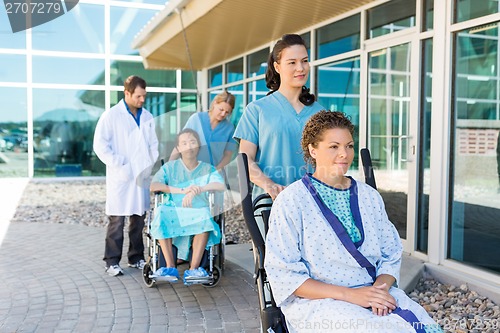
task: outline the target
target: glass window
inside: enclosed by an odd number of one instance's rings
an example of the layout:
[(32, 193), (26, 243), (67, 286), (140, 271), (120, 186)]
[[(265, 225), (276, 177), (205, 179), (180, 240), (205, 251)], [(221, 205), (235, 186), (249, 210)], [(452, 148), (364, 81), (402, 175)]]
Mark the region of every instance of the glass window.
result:
[(461, 22), (499, 12), (499, 5), (498, 1), (494, 1), (460, 0), (455, 0), (455, 17), (454, 22)]
[(126, 61), (120, 61), (116, 60), (111, 63), (111, 84), (114, 85), (122, 86), (126, 78), (131, 75), (137, 75), (143, 78), (146, 82), (148, 87), (169, 87), (176, 88), (176, 70), (153, 70), (145, 69), (142, 62)]
[(418, 198), (418, 219), (417, 224), (418, 229), (417, 238), (417, 250), (427, 253), (428, 243), (428, 226), (429, 204), (430, 182), (430, 145), (431, 139), (430, 135), (431, 127), (432, 93), (432, 52), (433, 42), (431, 38), (423, 42), (423, 49), (422, 70), (421, 74), (422, 78), (422, 88), (420, 118), (421, 123), (419, 127), (420, 131), (419, 139), (420, 138), (419, 178), (418, 187), (419, 185)]
[(0, 177), (28, 177), (28, 150), (27, 127), (27, 91), (23, 88), (16, 88), (0, 87), (0, 98), (3, 102), (3, 109), (9, 112), (0, 112)]
[(424, 9), (423, 11), (424, 15), (423, 20), (423, 29), (424, 31), (433, 30), (434, 12), (434, 0), (425, 0), (423, 4), (424, 5)]
[[(227, 88), (228, 92), (229, 92), (235, 96), (235, 106), (231, 115), (230, 121), (236, 126), (243, 112), (245, 105), (244, 106), (243, 91), (243, 85), (239, 85)], [(211, 91), (210, 94), (210, 103), (216, 95), (222, 92), (223, 91), (218, 90), (216, 91)]]
[(456, 46), (457, 50), (455, 87), (456, 97), (456, 114), (458, 119), (499, 120), (498, 109), (498, 86), (499, 82), (497, 65), (498, 47), (498, 23), (474, 28), (457, 35)]
[(267, 67), (267, 61), (270, 51), (268, 48), (266, 48), (259, 51), (253, 53), (247, 56), (247, 77), (253, 77), (259, 75), (265, 74)]
[(196, 89), (197, 87), (197, 72), (193, 71), (182, 71), (181, 73), (182, 81), (181, 85), (182, 89)]
[(335, 55), (354, 50), (359, 49), (360, 45), (360, 13), (337, 22), (335, 22), (320, 28), (317, 31), (317, 55), (318, 59), (324, 58)]
[(32, 72), (33, 78), (33, 82), (38, 83), (74, 84), (103, 85), (104, 83), (104, 72), (105, 64), (103, 59), (91, 59), (54, 57), (38, 56), (33, 56), (33, 68)]
[(197, 94), (193, 93), (181, 93), (181, 101), (180, 110), (181, 124), (181, 128), (183, 128), (190, 116), (197, 111), (197, 105), (198, 99)]
[(92, 176), (105, 174), (105, 167), (93, 152), (93, 137), (95, 126), (100, 115), (104, 110), (104, 91), (91, 91), (56, 89), (33, 89), (33, 98), (34, 140), (34, 166), (35, 176)]
[[(450, 201), (449, 238), (448, 257), (452, 259), (485, 269), (500, 272), (498, 264), (500, 236), (500, 230), (497, 226), (500, 219), (500, 210), (497, 199), (500, 192), (500, 152), (499, 97), (498, 46), (499, 30), (497, 24), (475, 28), (455, 34), (455, 45), (453, 83), (453, 136), (451, 158)], [(480, 6), (474, 1), (474, 6)]]
[(131, 55), (137, 55), (139, 54), (138, 50), (132, 50), (131, 45), (132, 41), (141, 27), (145, 26), (148, 21), (158, 12), (154, 10), (133, 8), (117, 7), (111, 7), (110, 14), (110, 49), (112, 54)]
[(266, 96), (269, 91), (270, 90), (266, 87), (266, 83), (264, 79), (260, 79), (260, 80), (253, 81), (248, 83), (247, 85), (248, 93), (248, 103), (259, 99)]
[(367, 14), (368, 20), (367, 29), (367, 38), (373, 38), (409, 28), (415, 26), (416, 4), (416, 0), (394, 0), (368, 10)]
[(218, 66), (208, 70), (209, 82), (209, 87), (213, 87), (222, 85), (222, 65)]
[(64, 15), (37, 27), (32, 28), (33, 49), (40, 50), (99, 53), (105, 53), (104, 40), (104, 6), (100, 5), (84, 4), (80, 4)]
[(0, 54), (0, 64), (4, 64), (0, 68), (0, 80), (6, 82), (27, 82), (26, 67), (26, 56), (22, 55)]
[(226, 83), (230, 83), (242, 80), (243, 78), (243, 58), (239, 58), (226, 64)]
[[(332, 111), (342, 111), (349, 115), (355, 127), (355, 133), (359, 133), (359, 109), (360, 69), (360, 59), (357, 57), (338, 62), (319, 66), (317, 69), (317, 74), (318, 102), (326, 108)], [(357, 168), (357, 154), (352, 167)], [(355, 138), (356, 147), (358, 145), (358, 137)]]
[(301, 35), (300, 35), (303, 39), (305, 42), (308, 54), (309, 60), (311, 57), (311, 34), (312, 33), (308, 32)]
[(0, 48), (21, 49), (26, 49), (26, 32), (24, 31), (13, 33), (12, 30), (9, 19), (5, 10), (0, 10)]
[(369, 55), (368, 82), (368, 144), (371, 154), (373, 165), (376, 169), (378, 178), (377, 185), (379, 191), (387, 204), (386, 209), (390, 220), (396, 227), (401, 238), (406, 239), (407, 235), (407, 211), (409, 178), (411, 172), (408, 168), (410, 121), (411, 100), (410, 98), (411, 48), (409, 43), (407, 43), (373, 51)]

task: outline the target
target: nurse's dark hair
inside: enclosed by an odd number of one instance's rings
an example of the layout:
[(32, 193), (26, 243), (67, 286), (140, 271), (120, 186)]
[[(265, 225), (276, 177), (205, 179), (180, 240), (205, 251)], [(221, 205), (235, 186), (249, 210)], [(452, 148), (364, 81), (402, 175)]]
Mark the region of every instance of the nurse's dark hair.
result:
[(138, 85), (140, 87), (143, 89), (146, 89), (146, 81), (140, 77), (138, 76), (132, 75), (128, 77), (127, 78), (124, 83), (124, 90), (133, 93)]
[(312, 147), (317, 148), (319, 142), (323, 140), (323, 137), (326, 130), (338, 128), (343, 129), (347, 129), (354, 136), (354, 126), (351, 121), (349, 116), (344, 113), (345, 112), (322, 110), (312, 116), (307, 122), (304, 128), (301, 141), (301, 145), (303, 152), (305, 162), (315, 167), (316, 163), (310, 154), (309, 149), (309, 145), (312, 145)]
[(190, 128), (185, 128), (178, 133), (176, 137), (176, 147), (180, 146), (179, 145), (179, 140), (181, 135), (184, 134), (190, 134), (194, 136), (197, 141), (199, 147), (200, 145), (201, 147), (201, 143), (199, 135), (196, 131)]
[[(294, 34), (286, 34), (281, 37), (274, 46), (272, 51), (269, 55), (267, 63), (267, 67), (265, 76), (266, 82), (266, 86), (271, 90), (268, 95), (273, 93), (279, 89), (281, 82), (280, 74), (275, 70), (274, 66), (274, 62), (278, 63), (281, 61), (282, 51), (287, 48), (296, 45), (303, 45), (307, 50), (307, 46), (304, 40), (300, 35)], [(303, 85), (299, 100), (305, 105), (310, 105), (314, 103), (315, 99), (314, 94), (311, 94), (309, 88)]]

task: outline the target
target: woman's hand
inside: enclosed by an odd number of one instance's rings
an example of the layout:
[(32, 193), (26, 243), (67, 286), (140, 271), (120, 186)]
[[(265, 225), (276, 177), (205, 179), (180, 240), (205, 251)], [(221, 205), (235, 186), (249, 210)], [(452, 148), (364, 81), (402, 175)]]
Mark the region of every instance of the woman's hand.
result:
[(187, 208), (193, 207), (192, 206), (192, 201), (195, 196), (196, 195), (192, 193), (194, 192), (188, 192), (184, 197), (182, 201), (182, 207)]
[(371, 307), (373, 314), (380, 316), (384, 316), (390, 314), (397, 306), (396, 301), (393, 296), (389, 294), (388, 289), (386, 283), (380, 285), (374, 286), (355, 288), (350, 288), (346, 293), (346, 301), (359, 305), (366, 308)]
[(201, 193), (203, 189), (202, 188), (201, 186), (193, 185), (190, 186), (184, 189), (184, 193), (189, 194), (187, 193), (191, 193), (195, 196)]

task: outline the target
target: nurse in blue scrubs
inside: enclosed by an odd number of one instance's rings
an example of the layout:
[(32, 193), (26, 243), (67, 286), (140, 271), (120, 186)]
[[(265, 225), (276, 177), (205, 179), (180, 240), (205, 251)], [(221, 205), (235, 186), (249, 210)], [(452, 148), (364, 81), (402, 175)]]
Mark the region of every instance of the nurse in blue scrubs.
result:
[(302, 131), (310, 116), (325, 108), (315, 101), (315, 96), (309, 93), (309, 89), (305, 87), (310, 71), (309, 60), (305, 42), (299, 35), (291, 34), (286, 34), (275, 45), (269, 56), (266, 74), (266, 86), (271, 90), (267, 96), (248, 104), (244, 113), (235, 131), (234, 138), (240, 143), (240, 151), (248, 156), (250, 180), (256, 185), (253, 189), (253, 198), (263, 193), (268, 193), (273, 199), (288, 185), (302, 177), (306, 170), (300, 143)]
[[(199, 112), (192, 115), (185, 124), (184, 129), (190, 128), (194, 130), (199, 134), (201, 143), (200, 150), (198, 154), (198, 160), (213, 165), (217, 170), (221, 170), (230, 162), (237, 147), (237, 143), (233, 138), (235, 127), (228, 119), (231, 115), (235, 105), (235, 96), (225, 91), (215, 96), (208, 111), (209, 112)], [(175, 148), (169, 160), (178, 159), (178, 152)]]

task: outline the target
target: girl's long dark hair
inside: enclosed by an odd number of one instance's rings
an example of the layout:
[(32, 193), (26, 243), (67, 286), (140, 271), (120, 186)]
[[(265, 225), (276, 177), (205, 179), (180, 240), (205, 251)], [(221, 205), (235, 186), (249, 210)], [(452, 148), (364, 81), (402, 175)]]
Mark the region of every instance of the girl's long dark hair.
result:
[[(272, 51), (269, 55), (267, 63), (267, 68), (265, 76), (266, 81), (266, 85), (270, 90), (268, 95), (273, 93), (279, 89), (281, 83), (281, 79), (279, 73), (277, 73), (274, 67), (274, 62), (279, 62), (281, 59), (281, 55), (283, 50), (294, 45), (301, 45), (307, 48), (306, 43), (300, 35), (294, 34), (285, 34), (274, 46)], [(301, 93), (299, 97), (299, 101), (306, 105), (310, 105), (314, 103), (315, 99), (314, 94), (311, 94), (309, 89), (303, 85)]]

